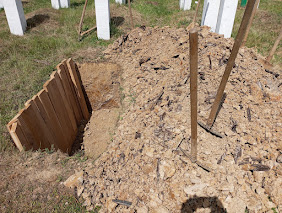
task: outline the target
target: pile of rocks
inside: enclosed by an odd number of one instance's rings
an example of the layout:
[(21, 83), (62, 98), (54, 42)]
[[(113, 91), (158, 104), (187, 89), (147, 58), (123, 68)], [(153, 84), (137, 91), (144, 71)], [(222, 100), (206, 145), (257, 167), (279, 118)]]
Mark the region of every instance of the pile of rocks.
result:
[[(195, 165), (179, 150), (179, 146), (189, 152), (190, 148), (189, 46), (189, 35), (185, 29), (140, 27), (119, 39), (105, 51), (105, 57), (110, 61), (120, 64), (122, 68), (122, 87), (124, 110), (111, 144), (105, 152), (83, 173), (83, 180), (77, 189), (78, 195), (83, 197), (89, 209), (93, 209), (97, 205), (102, 206), (102, 212), (187, 212), (192, 209), (215, 209), (219, 211), (244, 212), (246, 208), (252, 212), (268, 212), (273, 208), (282, 209), (281, 145), (281, 79), (280, 70), (265, 70), (261, 63), (262, 57), (252, 49), (241, 48), (226, 88), (227, 95), (213, 128), (225, 135), (222, 139), (214, 136), (199, 127), (198, 148), (198, 159), (212, 169), (210, 173)], [(202, 26), (199, 30), (199, 84), (198, 88), (199, 120), (206, 121), (233, 45), (233, 39), (225, 39), (220, 35), (209, 32), (208, 28)], [(118, 204), (112, 200), (117, 199), (131, 202), (131, 205)]]

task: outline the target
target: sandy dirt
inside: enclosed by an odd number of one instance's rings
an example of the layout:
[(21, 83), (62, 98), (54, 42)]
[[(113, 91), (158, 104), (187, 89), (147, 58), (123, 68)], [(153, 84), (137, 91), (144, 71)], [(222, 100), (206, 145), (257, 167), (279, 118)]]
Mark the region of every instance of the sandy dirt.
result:
[[(213, 128), (224, 135), (223, 139), (215, 137), (199, 127), (198, 148), (198, 159), (212, 170), (208, 172), (191, 162), (180, 150), (178, 146), (190, 153), (190, 103), (189, 80), (189, 37), (186, 29), (140, 27), (121, 37), (104, 52), (107, 59), (113, 63), (118, 63), (122, 70), (122, 99), (125, 106), (111, 143), (106, 151), (94, 162), (93, 166), (85, 170), (79, 196), (85, 198), (85, 205), (92, 210), (97, 204), (102, 206), (102, 212), (188, 212), (192, 208), (200, 212), (208, 212), (212, 209), (231, 212), (243, 212), (247, 209), (251, 212), (267, 212), (274, 208), (281, 210), (281, 136), (281, 71), (279, 67), (269, 70), (265, 69), (262, 65), (263, 58), (252, 49), (244, 48), (240, 50), (226, 88), (227, 95)], [(199, 33), (199, 65), (198, 110), (199, 120), (206, 121), (215, 97), (216, 91), (228, 60), (234, 40), (209, 32), (208, 28), (202, 27)], [(116, 204), (112, 199), (117, 199), (133, 202), (129, 207)]]

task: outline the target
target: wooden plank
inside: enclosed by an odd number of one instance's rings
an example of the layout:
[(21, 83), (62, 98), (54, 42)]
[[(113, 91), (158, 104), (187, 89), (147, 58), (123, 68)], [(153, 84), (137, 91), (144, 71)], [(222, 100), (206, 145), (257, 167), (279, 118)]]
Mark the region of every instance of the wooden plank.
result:
[(77, 127), (78, 126), (82, 118), (82, 115), (80, 111), (80, 107), (77, 102), (75, 93), (73, 92), (73, 88), (70, 83), (68, 77), (66, 67), (68, 67), (63, 64), (65, 63), (64, 61), (57, 66), (59, 76), (60, 76), (65, 92), (67, 96), (67, 98), (75, 117)]
[(12, 124), (16, 122), (19, 124), (22, 130), (22, 131), (26, 138), (27, 142), (27, 144), (24, 144), (26, 150), (32, 149), (33, 147), (37, 147), (37, 145), (34, 145), (38, 143), (34, 137), (31, 131), (28, 126), (25, 122), (21, 115), (22, 113), (25, 109), (21, 109), (17, 115), (7, 124), (8, 131), (10, 132), (12, 127)]
[(40, 148), (43, 149), (47, 148), (50, 149), (52, 144), (54, 145), (55, 141), (55, 139), (53, 135), (47, 125), (34, 101), (34, 100), (36, 96), (35, 95), (32, 99), (25, 103), (28, 108), (29, 104), (32, 109), (33, 115), (32, 115), (36, 120), (37, 127), (37, 131), (40, 135), (40, 139), (42, 142)]
[(24, 149), (21, 141), (17, 135), (16, 133), (16, 129), (18, 125), (17, 122), (14, 122), (11, 126), (10, 128), (12, 129), (7, 128), (9, 129), (9, 132), (16, 146), (19, 150), (19, 151), (23, 151)]
[(67, 65), (69, 69), (71, 78), (75, 87), (79, 101), (83, 115), (83, 116), (85, 120), (89, 120), (90, 116), (90, 114), (88, 110), (86, 102), (82, 89), (82, 85), (77, 73), (78, 72), (77, 69), (76, 65), (71, 58), (67, 60)]
[(60, 122), (59, 119), (47, 92), (45, 90), (41, 90), (38, 94), (37, 98), (34, 100), (41, 112), (42, 107), (46, 113), (46, 117), (47, 116), (50, 123), (50, 124), (47, 125), (51, 125), (56, 138), (56, 147), (62, 151), (63, 152), (69, 152), (70, 150), (68, 143), (68, 139), (67, 135), (64, 135), (64, 132), (62, 126), (64, 123), (65, 122)]
[(48, 115), (42, 103), (39, 98), (39, 94), (45, 90), (41, 90), (37, 95), (32, 98), (34, 99), (32, 99), (39, 112), (42, 117), (49, 132), (50, 135), (51, 133), (52, 140), (50, 142), (52, 148), (52, 144), (53, 146), (57, 151), (58, 148), (57, 142), (58, 140), (58, 135), (55, 133), (57, 133), (53, 123), (48, 116)]
[[(44, 84), (43, 87), (47, 92), (55, 111), (58, 118), (60, 122), (64, 136), (65, 136), (67, 144), (66, 145), (66, 146), (72, 143), (73, 137), (74, 132), (67, 113), (66, 108), (62, 99), (62, 97), (59, 91), (56, 81), (54, 77), (50, 77), (52, 78)], [(70, 147), (66, 148), (69, 150), (72, 148)]]
[(33, 110), (33, 109), (30, 104), (27, 104), (27, 105), (22, 112), (20, 117), (18, 118), (22, 118), (23, 123), (24, 121), (24, 126), (26, 126), (29, 130), (28, 137), (26, 138), (33, 140), (33, 149), (36, 150), (40, 148), (44, 148), (49, 146), (48, 142), (42, 136), (42, 131), (40, 131), (40, 130), (37, 118), (35, 117), (35, 113)]
[(18, 122), (14, 122), (12, 125), (10, 133), (11, 136), (18, 149), (21, 151), (26, 150), (28, 147), (25, 146), (29, 144), (23, 132), (22, 131), (20, 124)]
[(67, 99), (67, 96), (62, 84), (62, 82), (60, 78), (58, 73), (57, 72), (53, 72), (51, 75), (51, 78), (54, 78), (56, 82), (58, 89), (57, 91), (60, 93), (61, 97), (61, 98), (66, 109), (67, 115), (68, 116), (71, 123), (71, 126), (73, 130), (72, 136), (74, 136), (74, 140), (75, 139), (77, 132), (77, 127), (75, 117), (70, 105)]
[(83, 115), (82, 110), (80, 106), (79, 99), (77, 95), (76, 89), (71, 77), (69, 68), (67, 64), (67, 60), (63, 60), (62, 62), (64, 65), (66, 72), (67, 77), (72, 91), (73, 95), (75, 99), (75, 103), (78, 109), (78, 119), (80, 123), (83, 118)]

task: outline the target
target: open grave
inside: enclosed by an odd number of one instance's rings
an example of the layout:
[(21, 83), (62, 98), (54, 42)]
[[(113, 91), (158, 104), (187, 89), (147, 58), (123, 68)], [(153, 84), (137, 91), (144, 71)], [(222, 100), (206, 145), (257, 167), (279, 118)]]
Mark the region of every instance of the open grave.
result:
[[(208, 211), (215, 212), (243, 212), (247, 209), (251, 211), (263, 212), (273, 208), (281, 208), (281, 146), (281, 70), (278, 66), (267, 70), (263, 65), (264, 58), (254, 50), (244, 47), (240, 49), (226, 89), (226, 97), (213, 127), (225, 136), (219, 139), (199, 127), (198, 158), (212, 169), (208, 172), (194, 164), (178, 148), (191, 152), (190, 128), (190, 98), (189, 41), (188, 30), (183, 28), (157, 27), (153, 28), (142, 26), (122, 36), (104, 52), (105, 62), (77, 64), (89, 110), (92, 114), (88, 121), (77, 122), (78, 134), (74, 143), (74, 149), (82, 147), (86, 155), (97, 159), (83, 171), (78, 173), (80, 180), (74, 187), (77, 197), (82, 197), (89, 211), (101, 206), (101, 212), (190, 212), (197, 211), (202, 212)], [(226, 39), (221, 35), (211, 33), (209, 28), (202, 26), (199, 30), (199, 69), (198, 108), (199, 120), (205, 121), (213, 103), (219, 83), (229, 58), (234, 39)]]
[[(104, 121), (108, 125), (107, 114), (111, 117), (113, 123), (118, 116), (117, 128), (111, 136), (105, 137), (103, 143), (109, 143), (107, 150), (90, 166), (83, 173), (83, 182), (77, 185), (77, 195), (85, 199), (85, 204), (91, 210), (97, 205), (102, 206), (102, 212), (173, 212), (187, 212), (191, 209), (209, 208), (213, 211), (243, 212), (247, 209), (262, 212), (280, 205), (281, 201), (281, 110), (281, 71), (279, 67), (268, 70), (263, 67), (263, 58), (255, 50), (243, 47), (239, 52), (226, 89), (227, 95), (213, 127), (223, 134), (223, 138), (216, 137), (199, 127), (198, 158), (212, 169), (210, 173), (192, 163), (178, 148), (190, 151), (190, 138), (189, 37), (186, 29), (140, 27), (121, 37), (103, 53), (109, 64), (80, 64), (82, 80), (89, 98), (96, 109), (85, 129), (84, 136), (86, 153), (95, 153), (99, 155), (106, 146), (100, 145), (95, 135), (95, 125)], [(226, 39), (221, 35), (209, 32), (209, 28), (201, 26), (199, 34), (199, 69), (198, 108), (199, 120), (205, 121), (215, 97), (217, 88), (232, 49), (233, 39)], [(98, 81), (96, 70), (101, 70), (102, 66), (106, 71), (109, 66), (112, 74), (109, 81), (104, 86), (103, 79)], [(120, 86), (121, 105), (117, 104), (117, 98), (109, 88), (112, 83), (115, 92)], [(108, 95), (97, 92), (97, 88), (104, 88), (104, 91), (110, 91)], [(119, 109), (119, 116), (110, 109)], [(94, 104), (98, 100), (104, 100), (99, 104)], [(121, 203), (117, 204), (113, 199), (118, 199)], [(103, 129), (112, 129), (111, 125)], [(103, 74), (108, 77), (107, 71)]]

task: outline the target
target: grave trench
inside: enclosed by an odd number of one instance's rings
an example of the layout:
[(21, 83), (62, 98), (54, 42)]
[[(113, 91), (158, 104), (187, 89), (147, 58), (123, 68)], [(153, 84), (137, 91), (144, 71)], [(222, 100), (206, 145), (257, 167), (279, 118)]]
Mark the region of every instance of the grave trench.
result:
[(106, 150), (107, 146), (110, 142), (114, 133), (122, 107), (120, 86), (121, 82), (120, 76), (121, 74), (121, 70), (120, 66), (114, 63), (100, 62), (96, 63), (88, 63), (78, 64), (79, 70), (89, 109), (91, 109), (92, 113), (89, 121), (84, 121), (79, 128), (77, 137), (72, 148), (72, 154), (82, 148), (85, 152), (86, 155), (91, 157), (96, 158)]

